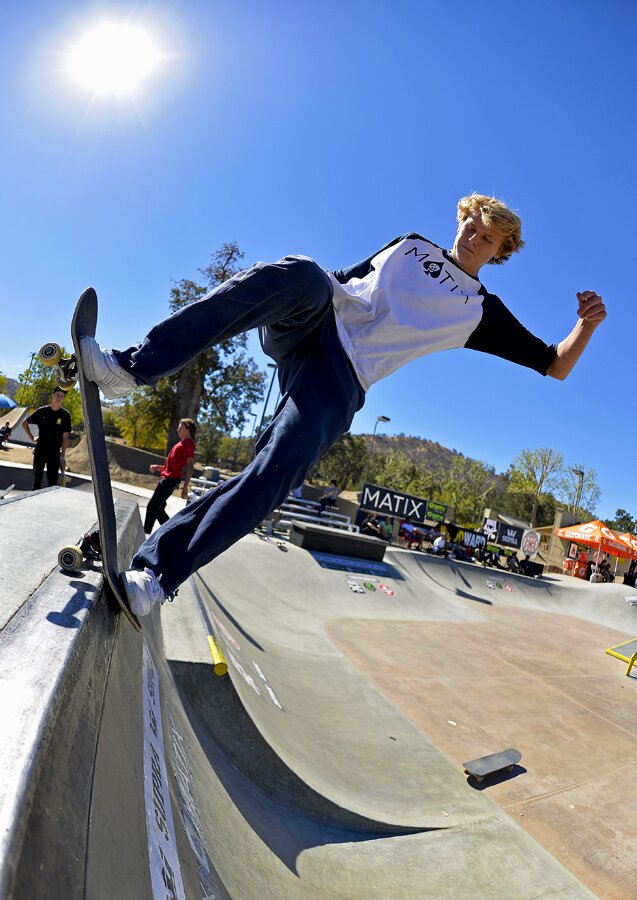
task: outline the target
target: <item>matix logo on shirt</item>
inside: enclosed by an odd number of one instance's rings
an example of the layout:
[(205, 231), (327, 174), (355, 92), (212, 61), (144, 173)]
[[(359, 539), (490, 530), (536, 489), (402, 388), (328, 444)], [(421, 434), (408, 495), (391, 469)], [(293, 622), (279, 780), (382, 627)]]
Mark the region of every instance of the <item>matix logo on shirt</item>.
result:
[(464, 292), (448, 270), (442, 263), (430, 258), (431, 254), (425, 251), (419, 252), (418, 248), (415, 246), (405, 252), (405, 256), (413, 255), (414, 259), (422, 264), (423, 272), (428, 276), (434, 279), (439, 279), (443, 272), (445, 277), (438, 281), (440, 285), (449, 282), (448, 288), (450, 293), (459, 292), (466, 297), (465, 304), (469, 299), (469, 295)]

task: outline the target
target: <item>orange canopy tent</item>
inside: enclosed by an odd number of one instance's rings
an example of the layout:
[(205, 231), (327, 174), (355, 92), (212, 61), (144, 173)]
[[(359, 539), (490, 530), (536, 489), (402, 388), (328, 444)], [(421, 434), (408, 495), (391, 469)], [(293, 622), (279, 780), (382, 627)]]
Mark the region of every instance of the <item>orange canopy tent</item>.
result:
[(618, 535), (598, 519), (588, 523), (560, 528), (555, 531), (555, 536), (586, 546), (593, 547), (602, 552), (608, 553), (613, 556), (637, 558), (637, 540), (633, 538), (635, 546)]
[(637, 559), (637, 538), (628, 532), (619, 535), (620, 539), (629, 545), (630, 550), (633, 551), (629, 554), (633, 559)]

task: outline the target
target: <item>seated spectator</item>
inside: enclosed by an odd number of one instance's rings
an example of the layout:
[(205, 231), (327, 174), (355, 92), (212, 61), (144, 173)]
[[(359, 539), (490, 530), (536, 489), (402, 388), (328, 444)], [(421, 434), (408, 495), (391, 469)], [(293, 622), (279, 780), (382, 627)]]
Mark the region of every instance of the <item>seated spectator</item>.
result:
[(0, 447), (11, 438), (12, 431), (8, 421), (4, 425), (0, 430)]
[(446, 538), (444, 534), (439, 534), (433, 542), (432, 554), (433, 553), (437, 555), (442, 555), (446, 558), (448, 554), (446, 550)]
[(382, 536), (380, 524), (377, 520), (377, 516), (376, 512), (370, 512), (360, 525), (360, 533), (379, 538)]
[(519, 566), (517, 557), (515, 554), (511, 554), (511, 555), (507, 557), (507, 569), (515, 574), (519, 573)]
[(327, 507), (335, 507), (337, 498), (338, 498), (340, 491), (335, 480), (331, 479), (330, 484), (325, 487), (323, 495), (319, 501), (320, 508), (319, 511), (319, 516), (324, 512)]
[(386, 541), (390, 542), (393, 536), (394, 522), (392, 517), (388, 517), (380, 521), (379, 525), (381, 533), (381, 538)]
[(399, 530), (399, 535), (401, 542), (406, 543), (409, 550), (413, 549), (414, 544), (418, 550), (422, 550), (422, 542), (425, 536), (423, 531), (415, 526), (411, 521), (410, 517), (408, 517), (400, 523)]
[(462, 543), (457, 542), (453, 544), (451, 553), (453, 558), (462, 561), (471, 562), (472, 558), (465, 547)]
[(527, 576), (534, 577), (534, 566), (530, 559), (530, 555), (527, 554), (524, 559), (519, 562), (519, 568), (520, 574)]

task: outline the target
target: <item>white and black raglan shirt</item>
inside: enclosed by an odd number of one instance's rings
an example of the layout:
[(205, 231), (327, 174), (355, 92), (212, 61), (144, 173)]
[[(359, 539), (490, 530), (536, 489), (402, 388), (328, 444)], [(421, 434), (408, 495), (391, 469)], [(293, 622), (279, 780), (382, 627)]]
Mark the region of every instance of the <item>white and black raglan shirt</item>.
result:
[(364, 390), (412, 360), (437, 351), (465, 347), (495, 355), (545, 374), (556, 354), (556, 347), (545, 343), (526, 329), (497, 296), (488, 292), (478, 279), (465, 273), (446, 251), (418, 234), (410, 233), (397, 238), (367, 259), (348, 268), (328, 273), (333, 286), (333, 300), (339, 337)]

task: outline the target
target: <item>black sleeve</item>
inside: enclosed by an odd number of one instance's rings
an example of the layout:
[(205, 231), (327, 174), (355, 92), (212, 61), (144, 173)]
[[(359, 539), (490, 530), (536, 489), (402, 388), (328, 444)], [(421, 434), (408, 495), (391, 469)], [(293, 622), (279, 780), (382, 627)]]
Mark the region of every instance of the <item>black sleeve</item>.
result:
[(63, 429), (63, 433), (70, 432), (71, 430), (71, 420), (70, 413), (66, 410), (62, 410), (65, 414), (63, 418), (64, 418), (64, 423), (62, 427)]
[(468, 348), (491, 354), (532, 369), (544, 376), (555, 358), (557, 350), (556, 346), (547, 344), (524, 327), (497, 296), (483, 291), (483, 312), (482, 319), (465, 344)]
[(353, 265), (340, 270), (333, 271), (332, 273), (338, 282), (342, 284), (346, 283), (353, 278), (363, 278), (370, 272), (372, 259), (383, 251), (403, 240), (410, 239), (416, 239), (425, 240), (422, 236), (416, 233), (406, 233), (394, 239), (375, 252), (369, 257)]
[(42, 407), (40, 407), (25, 420), (29, 425), (33, 424), (39, 427), (41, 422), (42, 414)]

